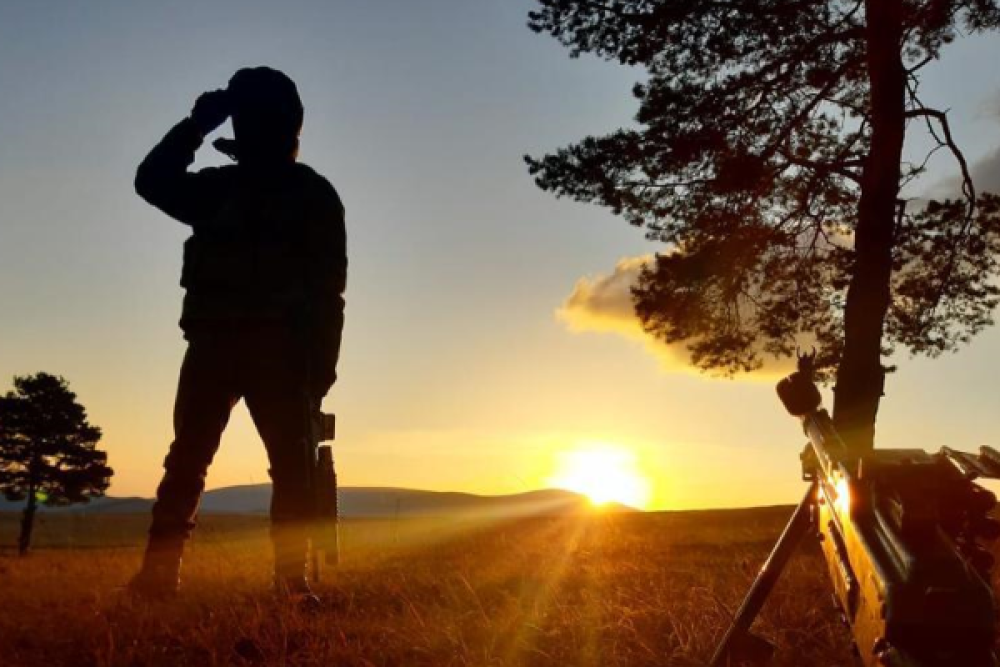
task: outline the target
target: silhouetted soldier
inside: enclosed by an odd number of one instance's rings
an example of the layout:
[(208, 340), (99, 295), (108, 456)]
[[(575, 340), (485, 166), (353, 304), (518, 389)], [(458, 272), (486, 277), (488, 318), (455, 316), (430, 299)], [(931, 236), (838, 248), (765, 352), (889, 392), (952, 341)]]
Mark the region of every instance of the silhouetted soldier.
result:
[[(261, 67), (237, 71), (226, 89), (202, 94), (188, 118), (174, 126), (138, 167), (135, 190), (148, 202), (193, 229), (185, 245), (181, 284), (186, 290), (180, 324), (189, 345), (181, 368), (174, 412), (175, 437), (164, 463), (165, 473), (159, 487), (142, 568), (129, 585), (140, 596), (168, 595), (177, 592), (182, 551), (193, 527), (205, 478), (233, 406), (243, 398), (267, 449), (273, 486), (271, 535), (274, 545), (276, 587), (284, 593), (312, 596), (306, 576), (307, 537), (304, 523), (312, 511), (306, 422), (334, 382), (341, 337), (347, 264), (344, 210), (338, 194), (326, 179), (296, 160), (304, 110), (294, 83), (280, 71)], [(235, 140), (216, 140), (215, 145), (236, 160), (236, 165), (187, 172), (204, 138), (232, 115)]]

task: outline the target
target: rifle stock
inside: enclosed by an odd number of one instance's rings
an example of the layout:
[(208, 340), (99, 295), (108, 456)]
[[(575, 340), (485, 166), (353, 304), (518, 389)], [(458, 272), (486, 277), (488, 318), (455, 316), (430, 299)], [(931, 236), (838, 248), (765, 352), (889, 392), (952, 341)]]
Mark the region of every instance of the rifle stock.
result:
[(311, 490), (314, 505), (311, 526), (311, 569), (314, 580), (321, 581), (322, 565), (333, 566), (339, 565), (339, 504), (337, 478), (332, 447), (321, 442), (335, 440), (335, 415), (315, 411), (310, 415), (309, 442), (309, 455), (312, 467)]

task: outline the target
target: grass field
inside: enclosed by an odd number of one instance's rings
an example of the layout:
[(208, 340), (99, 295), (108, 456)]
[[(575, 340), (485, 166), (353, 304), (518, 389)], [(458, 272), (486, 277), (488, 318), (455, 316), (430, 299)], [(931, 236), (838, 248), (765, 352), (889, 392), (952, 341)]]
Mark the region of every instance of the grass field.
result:
[[(108, 665), (316, 665), (337, 666), (508, 665), (601, 667), (704, 664), (790, 512), (789, 507), (726, 512), (619, 514), (527, 518), (481, 523), (423, 519), (345, 522), (342, 566), (318, 587), (326, 606), (312, 615), (275, 598), (268, 590), (269, 552), (264, 519), (249, 517), (206, 517), (185, 559), (184, 594), (177, 600), (155, 604), (135, 604), (120, 589), (138, 565), (146, 516), (42, 517), (36, 548), (26, 559), (0, 553), (0, 664), (5, 666)], [(795, 559), (758, 622), (759, 631), (779, 647), (774, 665), (849, 665), (849, 638), (831, 607), (823, 565), (816, 548), (807, 548)], [(0, 518), (0, 539), (4, 545), (14, 541), (16, 515)]]

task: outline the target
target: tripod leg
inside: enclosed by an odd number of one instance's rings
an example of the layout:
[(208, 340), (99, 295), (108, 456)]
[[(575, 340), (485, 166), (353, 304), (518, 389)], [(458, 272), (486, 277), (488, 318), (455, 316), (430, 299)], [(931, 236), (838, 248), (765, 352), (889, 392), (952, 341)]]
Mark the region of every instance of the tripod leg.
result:
[(816, 482), (813, 482), (789, 521), (743, 601), (732, 623), (719, 645), (710, 663), (710, 667), (724, 667), (731, 659), (739, 657), (741, 647), (757, 653), (761, 650), (753, 651), (752, 641), (748, 631), (788, 561), (803, 537), (807, 534), (810, 522), (810, 510), (816, 491)]

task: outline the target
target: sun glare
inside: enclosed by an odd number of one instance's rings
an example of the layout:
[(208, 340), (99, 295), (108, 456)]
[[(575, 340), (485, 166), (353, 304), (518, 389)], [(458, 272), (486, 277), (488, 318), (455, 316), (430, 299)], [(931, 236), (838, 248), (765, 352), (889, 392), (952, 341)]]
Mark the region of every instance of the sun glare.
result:
[(626, 448), (608, 444), (600, 443), (583, 445), (571, 451), (563, 452), (559, 455), (556, 473), (549, 480), (549, 485), (583, 494), (597, 507), (614, 502), (642, 510), (648, 502), (650, 491), (648, 479), (640, 471), (635, 454)]

